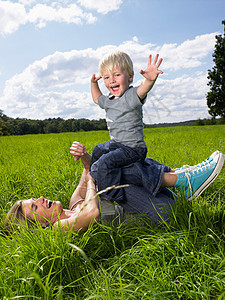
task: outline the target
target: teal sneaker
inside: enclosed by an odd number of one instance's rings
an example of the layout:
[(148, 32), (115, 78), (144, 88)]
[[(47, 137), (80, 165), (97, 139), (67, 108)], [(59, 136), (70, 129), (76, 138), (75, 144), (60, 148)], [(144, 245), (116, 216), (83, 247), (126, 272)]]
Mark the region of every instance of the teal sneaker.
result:
[(222, 152), (218, 151), (212, 158), (206, 160), (198, 165), (176, 171), (177, 177), (177, 182), (174, 186), (184, 190), (186, 196), (188, 200), (192, 200), (198, 198), (207, 187), (217, 178), (219, 174), (222, 169), (224, 163), (225, 157)]
[(201, 167), (208, 165), (217, 155), (220, 151), (217, 150), (211, 154), (207, 159), (202, 162), (197, 164), (197, 165), (192, 166), (188, 165), (183, 165), (182, 167), (178, 168), (175, 169), (175, 173), (180, 173), (177, 171), (188, 169), (188, 168)]

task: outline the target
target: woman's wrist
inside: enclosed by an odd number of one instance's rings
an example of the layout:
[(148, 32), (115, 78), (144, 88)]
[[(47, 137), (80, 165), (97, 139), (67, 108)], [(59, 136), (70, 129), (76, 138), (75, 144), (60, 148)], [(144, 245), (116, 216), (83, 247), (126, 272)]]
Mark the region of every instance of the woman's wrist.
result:
[(95, 182), (94, 179), (90, 178), (89, 179), (85, 181), (89, 184), (94, 184), (95, 186)]
[(87, 182), (87, 190), (91, 189), (94, 190), (95, 190), (95, 183), (93, 179), (89, 179)]

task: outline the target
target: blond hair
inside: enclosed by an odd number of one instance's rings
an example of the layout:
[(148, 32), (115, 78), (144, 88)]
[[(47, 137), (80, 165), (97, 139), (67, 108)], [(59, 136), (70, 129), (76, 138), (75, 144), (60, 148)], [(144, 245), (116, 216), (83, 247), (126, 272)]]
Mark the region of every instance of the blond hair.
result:
[(114, 67), (118, 67), (125, 71), (127, 71), (130, 76), (134, 75), (133, 74), (133, 64), (131, 59), (129, 56), (129, 55), (122, 51), (116, 50), (118, 51), (114, 51), (107, 54), (100, 60), (99, 65), (99, 73), (102, 77), (104, 71), (108, 71), (112, 72), (114, 68)]
[(18, 200), (20, 201), (16, 201), (9, 211), (5, 218), (4, 222), (4, 226), (5, 232), (9, 235), (14, 231), (19, 228), (20, 225), (26, 225), (29, 227), (35, 227), (35, 221), (23, 215), (22, 206), (23, 200)]

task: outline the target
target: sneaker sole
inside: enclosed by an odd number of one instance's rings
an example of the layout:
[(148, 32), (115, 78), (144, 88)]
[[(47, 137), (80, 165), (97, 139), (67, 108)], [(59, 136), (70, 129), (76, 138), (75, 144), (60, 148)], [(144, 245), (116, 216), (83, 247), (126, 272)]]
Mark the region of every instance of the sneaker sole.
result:
[(187, 199), (190, 201), (198, 198), (211, 183), (213, 183), (220, 173), (224, 164), (225, 159), (225, 155), (221, 152), (219, 152), (219, 158), (216, 166), (214, 170), (210, 176), (207, 179), (195, 192), (192, 196)]

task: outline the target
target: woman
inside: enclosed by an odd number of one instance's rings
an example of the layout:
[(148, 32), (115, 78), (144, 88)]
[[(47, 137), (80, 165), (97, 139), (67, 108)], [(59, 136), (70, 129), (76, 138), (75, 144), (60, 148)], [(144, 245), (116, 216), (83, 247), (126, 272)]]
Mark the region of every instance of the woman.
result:
[[(102, 210), (106, 207), (106, 211), (101, 212), (102, 215), (114, 215), (114, 208), (111, 204), (113, 199), (120, 205), (127, 214), (138, 215), (146, 215), (152, 222), (157, 223), (162, 220), (168, 221), (168, 213), (175, 204), (174, 194), (165, 187), (177, 186), (184, 189), (185, 194), (188, 195), (190, 200), (199, 196), (215, 179), (219, 174), (224, 163), (224, 155), (220, 152), (216, 151), (211, 156), (201, 163), (192, 167), (187, 166), (179, 169), (172, 169), (151, 159), (146, 159), (145, 164), (138, 163), (132, 164), (122, 169), (122, 173), (121, 184), (126, 186), (121, 187), (124, 193), (124, 199), (117, 199), (116, 193), (114, 193), (114, 198), (107, 202), (102, 200)], [(79, 157), (84, 165), (84, 169), (79, 184), (75, 190), (70, 200), (69, 209), (64, 209), (59, 201), (51, 201), (41, 197), (37, 199), (32, 199), (17, 201), (10, 210), (5, 220), (4, 224), (7, 231), (13, 230), (15, 224), (27, 224), (32, 226), (38, 221), (43, 228), (52, 224), (56, 229), (60, 226), (65, 231), (71, 229), (78, 231), (86, 228), (98, 220), (100, 215), (99, 205), (95, 183), (89, 172), (91, 160), (90, 154), (86, 152), (85, 146), (75, 141), (70, 148), (70, 154), (74, 156), (76, 161)], [(104, 196), (113, 189), (110, 188), (109, 191), (104, 191)], [(186, 182), (190, 183), (186, 187)], [(119, 190), (119, 187), (113, 190)]]
[(60, 225), (64, 231), (72, 228), (73, 230), (78, 231), (83, 228), (87, 228), (91, 223), (97, 221), (99, 217), (98, 199), (96, 195), (96, 191), (94, 182), (89, 173), (89, 169), (91, 157), (87, 152), (81, 159), (84, 166), (84, 169), (79, 184), (75, 190), (70, 200), (69, 209), (64, 209), (62, 205), (59, 201), (51, 201), (42, 197), (36, 199), (20, 200), (15, 203), (10, 210), (7, 215), (4, 222), (4, 226), (7, 233), (13, 232), (16, 226), (26, 224), (30, 227), (35, 226), (38, 221), (44, 229), (51, 224), (57, 229)]

